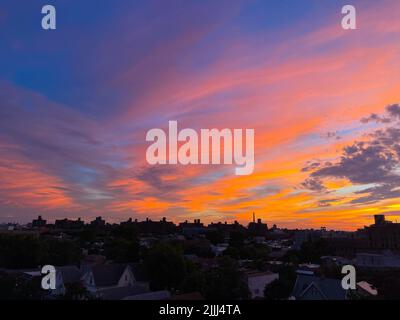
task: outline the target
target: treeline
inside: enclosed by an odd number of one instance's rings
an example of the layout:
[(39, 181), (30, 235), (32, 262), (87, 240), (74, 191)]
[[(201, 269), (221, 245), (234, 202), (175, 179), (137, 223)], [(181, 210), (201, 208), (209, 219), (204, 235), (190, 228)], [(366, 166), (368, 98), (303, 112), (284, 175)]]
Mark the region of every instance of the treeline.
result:
[(168, 289), (175, 293), (199, 292), (207, 299), (244, 299), (248, 298), (249, 292), (244, 278), (244, 274), (239, 270), (237, 261), (227, 256), (216, 259), (216, 264), (211, 266), (206, 270), (201, 266), (191, 261), (184, 258), (183, 250), (179, 244), (167, 243), (159, 243), (149, 250), (144, 257), (145, 266), (150, 278), (150, 286), (152, 290)]
[(0, 268), (14, 269), (35, 268), (41, 265), (51, 264), (52, 265), (64, 265), (79, 264), (82, 257), (82, 252), (78, 244), (73, 241), (65, 240), (60, 240), (52, 238), (43, 238), (32, 235), (18, 235), (0, 234)]

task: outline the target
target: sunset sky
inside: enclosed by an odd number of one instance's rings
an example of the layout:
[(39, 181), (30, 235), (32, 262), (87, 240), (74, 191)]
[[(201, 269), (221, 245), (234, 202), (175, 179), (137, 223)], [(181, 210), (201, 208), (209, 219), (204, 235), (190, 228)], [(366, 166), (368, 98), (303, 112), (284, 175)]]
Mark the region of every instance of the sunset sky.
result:
[[(0, 9), (0, 222), (27, 222), (40, 214), (49, 221), (66, 217), (90, 220), (99, 214), (112, 223), (132, 218), (157, 220), (164, 216), (176, 222), (188, 220), (249, 222), (253, 212), (269, 224), (292, 228), (322, 227), (351, 230), (371, 224), (373, 214), (386, 212), (390, 220), (400, 219), (400, 38), (400, 1), (396, 0), (242, 0), (79, 1), (75, 0), (47, 0), (57, 8), (57, 30), (45, 31), (41, 26), (43, 0), (2, 0)], [(177, 120), (179, 128), (250, 128), (255, 129), (255, 170), (251, 176), (235, 176), (234, 165), (185, 166), (179, 165), (149, 166), (146, 161), (146, 132), (153, 128), (167, 129), (169, 120)], [(357, 30), (343, 30), (341, 26), (341, 7), (349, 2), (357, 8)]]

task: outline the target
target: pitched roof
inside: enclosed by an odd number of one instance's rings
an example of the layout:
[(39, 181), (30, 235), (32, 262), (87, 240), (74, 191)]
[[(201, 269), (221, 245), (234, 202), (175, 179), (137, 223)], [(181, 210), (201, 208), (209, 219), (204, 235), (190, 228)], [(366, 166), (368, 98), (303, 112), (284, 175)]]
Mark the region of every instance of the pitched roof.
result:
[(140, 285), (136, 285), (134, 286), (118, 287), (103, 289), (99, 292), (103, 300), (122, 300), (127, 297), (142, 294), (148, 292), (148, 288), (145, 286)]
[(191, 301), (204, 300), (204, 297), (198, 292), (190, 292), (192, 293), (188, 293), (177, 295), (175, 295), (168, 299), (169, 300), (186, 301)]
[(363, 290), (369, 294), (375, 296), (379, 293), (378, 292), (376, 288), (371, 284), (365, 281), (362, 281), (357, 283), (357, 287), (361, 288)]
[[(70, 265), (72, 266), (56, 266), (56, 271), (61, 273), (64, 284), (67, 283), (79, 282), (81, 279), (84, 273), (81, 269), (76, 266)], [(10, 272), (17, 273), (21, 273), (27, 275), (31, 277), (42, 277), (41, 269), (39, 268), (34, 268), (32, 269), (31, 269), (10, 270)]]
[(97, 287), (106, 287), (110, 286), (117, 285), (123, 273), (128, 265), (126, 264), (107, 264), (105, 265), (97, 265), (92, 268), (95, 283)]
[(61, 267), (56, 267), (56, 271), (57, 271), (61, 272), (63, 281), (66, 285), (66, 283), (70, 283), (79, 282), (81, 279), (83, 275), (83, 274), (82, 270), (75, 266), (63, 266)]
[(136, 295), (130, 296), (123, 299), (124, 300), (165, 300), (171, 297), (171, 293), (170, 292), (166, 290), (161, 290), (163, 291), (158, 291), (152, 292)]
[(252, 278), (269, 275), (275, 275), (277, 274), (269, 271), (268, 271), (248, 270), (250, 271), (246, 271), (245, 274), (248, 278)]
[(142, 263), (132, 263), (134, 264), (130, 264), (131, 269), (133, 274), (136, 281), (146, 282), (149, 281), (149, 276), (144, 264)]
[(297, 276), (295, 285), (293, 289), (292, 296), (293, 296), (300, 300), (305, 297), (306, 293), (312, 288), (314, 288), (319, 291), (321, 296), (321, 300), (344, 300), (346, 297), (346, 290), (343, 289), (341, 285), (341, 281), (336, 279), (321, 278), (313, 275), (307, 275), (301, 274)]

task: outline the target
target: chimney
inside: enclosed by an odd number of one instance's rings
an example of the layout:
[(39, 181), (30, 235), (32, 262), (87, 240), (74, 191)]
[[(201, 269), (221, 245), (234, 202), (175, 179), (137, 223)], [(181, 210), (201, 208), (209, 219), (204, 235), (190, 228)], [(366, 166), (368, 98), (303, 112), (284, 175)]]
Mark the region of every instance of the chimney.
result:
[(255, 213), (253, 211), (253, 223), (255, 223)]

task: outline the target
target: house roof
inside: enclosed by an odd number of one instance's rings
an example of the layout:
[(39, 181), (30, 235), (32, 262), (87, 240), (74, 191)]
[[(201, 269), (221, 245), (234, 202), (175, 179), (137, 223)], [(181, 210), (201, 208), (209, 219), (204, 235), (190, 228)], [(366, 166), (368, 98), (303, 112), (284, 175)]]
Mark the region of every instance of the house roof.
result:
[(12, 269), (0, 268), (0, 272), (1, 272), (14, 275), (27, 275), (33, 277), (38, 276), (42, 276), (41, 272), (40, 272), (39, 268), (25, 269)]
[(119, 281), (123, 273), (128, 265), (126, 264), (106, 264), (104, 265), (99, 265), (93, 266), (92, 270), (94, 278), (95, 283), (97, 287), (106, 287), (116, 285)]
[(146, 286), (140, 285), (137, 285), (133, 286), (118, 287), (103, 289), (99, 292), (101, 296), (104, 300), (122, 300), (127, 297), (142, 294), (148, 292), (148, 288)]
[(305, 297), (306, 293), (312, 288), (314, 288), (319, 291), (321, 296), (321, 300), (345, 300), (347, 291), (343, 289), (341, 285), (341, 281), (336, 279), (321, 278), (313, 275), (298, 274), (295, 285), (293, 289), (292, 296), (299, 300)]
[(268, 271), (264, 271), (252, 270), (250, 271), (246, 271), (245, 274), (248, 278), (254, 278), (263, 276), (272, 275), (276, 275), (278, 274)]
[(63, 280), (64, 283), (70, 283), (79, 282), (81, 279), (83, 275), (83, 272), (78, 267), (74, 266), (63, 266), (61, 267), (56, 267), (56, 270), (60, 272), (62, 272), (61, 273)]
[(357, 286), (369, 294), (373, 296), (375, 296), (379, 293), (378, 292), (375, 287), (371, 284), (365, 281), (362, 281), (357, 283)]
[(145, 282), (149, 281), (149, 276), (144, 264), (142, 263), (132, 263), (134, 264), (130, 264), (131, 269), (133, 274), (136, 281)]
[(32, 277), (41, 277), (43, 276), (41, 272), (39, 271), (41, 270), (35, 270), (33, 271), (24, 271), (23, 273)]
[(168, 299), (168, 300), (187, 301), (191, 301), (204, 300), (204, 297), (198, 292), (190, 292), (192, 293), (188, 293), (177, 295), (175, 295)]
[[(61, 273), (63, 280), (64, 283), (69, 283), (78, 282), (80, 281), (82, 276), (83, 276), (83, 271), (76, 266), (56, 266), (56, 271)], [(15, 273), (19, 273), (32, 277), (42, 277), (43, 275), (40, 268), (34, 268), (32, 269), (31, 269), (10, 270), (10, 272)]]
[(158, 291), (152, 292), (136, 295), (130, 296), (123, 299), (124, 300), (165, 300), (170, 298), (171, 297), (171, 293), (170, 292), (166, 290), (161, 290), (163, 291)]

